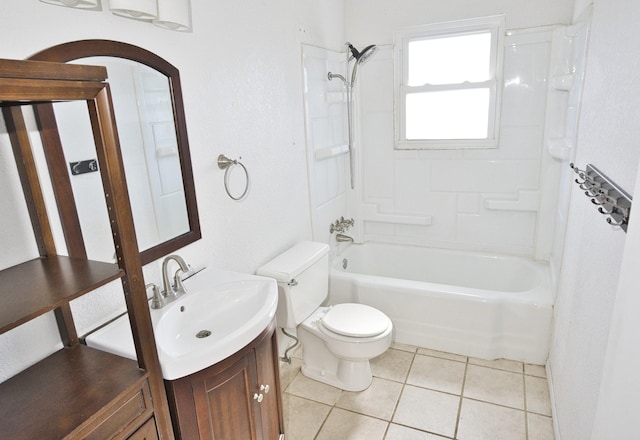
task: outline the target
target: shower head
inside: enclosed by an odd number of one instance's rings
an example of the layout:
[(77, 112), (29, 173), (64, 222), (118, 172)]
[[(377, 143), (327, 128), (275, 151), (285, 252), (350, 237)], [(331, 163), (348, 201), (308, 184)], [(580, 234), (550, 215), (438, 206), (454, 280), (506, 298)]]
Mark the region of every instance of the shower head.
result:
[[(359, 64), (362, 64), (369, 60), (374, 53), (378, 50), (376, 45), (370, 45), (366, 47), (361, 51), (358, 51), (351, 43), (347, 42), (346, 45), (349, 50), (347, 53), (347, 63), (352, 59), (356, 60), (353, 66), (350, 81), (350, 86), (353, 87), (355, 83)], [(349, 51), (352, 54), (350, 59), (348, 55)]]
[(356, 63), (364, 63), (375, 53), (377, 49), (377, 45), (370, 45), (366, 47), (361, 51), (359, 51), (350, 43), (346, 43), (350, 51), (352, 56), (356, 59)]

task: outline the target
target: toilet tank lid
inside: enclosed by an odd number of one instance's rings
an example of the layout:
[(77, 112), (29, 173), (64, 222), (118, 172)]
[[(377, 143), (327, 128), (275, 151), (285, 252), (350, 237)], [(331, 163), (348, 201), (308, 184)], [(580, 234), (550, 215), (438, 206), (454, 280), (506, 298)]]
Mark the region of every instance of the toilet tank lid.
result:
[(264, 265), (257, 270), (257, 275), (265, 276), (274, 278), (278, 281), (287, 282), (294, 278), (320, 259), (329, 252), (329, 246), (324, 243), (305, 241), (297, 244)]

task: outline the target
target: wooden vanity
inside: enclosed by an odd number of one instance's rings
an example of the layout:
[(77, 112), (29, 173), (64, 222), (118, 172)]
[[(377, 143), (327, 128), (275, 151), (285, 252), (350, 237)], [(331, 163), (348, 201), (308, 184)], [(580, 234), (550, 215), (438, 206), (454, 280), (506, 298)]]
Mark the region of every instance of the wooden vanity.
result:
[(175, 425), (176, 437), (185, 440), (195, 439), (256, 440), (276, 440), (284, 438), (284, 431), (275, 329), (275, 320), (257, 337), (241, 350), (230, 357), (206, 369), (176, 380), (165, 382), (169, 399), (169, 405)]

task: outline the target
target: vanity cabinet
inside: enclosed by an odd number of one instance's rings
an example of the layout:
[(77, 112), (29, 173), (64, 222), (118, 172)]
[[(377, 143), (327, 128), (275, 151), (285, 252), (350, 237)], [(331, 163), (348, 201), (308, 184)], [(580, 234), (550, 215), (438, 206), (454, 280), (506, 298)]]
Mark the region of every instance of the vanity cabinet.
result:
[[(0, 438), (13, 440), (56, 439), (168, 439), (173, 437), (171, 422), (155, 345), (122, 162), (104, 67), (0, 59), (0, 102), (40, 257), (0, 271), (0, 335), (48, 312), (54, 312), (63, 348), (0, 384)], [(58, 255), (22, 109), (27, 104), (41, 105), (58, 100), (86, 100), (93, 131), (118, 262), (114, 264), (88, 260), (81, 235), (63, 229), (68, 255)], [(138, 362), (80, 345), (70, 306), (71, 301), (106, 284), (121, 279), (138, 354)], [(47, 139), (45, 153), (50, 176), (69, 178), (58, 135), (51, 121), (37, 120), (41, 136)], [(72, 195), (57, 191), (53, 187), (59, 211), (66, 216), (78, 217)], [(1, 215), (8, 216), (13, 213), (4, 211)]]
[(199, 439), (204, 440), (224, 439), (229, 440), (276, 440), (284, 438), (284, 433), (275, 328), (275, 322), (273, 322), (252, 342), (232, 356), (208, 368), (188, 376), (172, 381), (165, 381), (169, 397), (169, 404), (173, 417), (176, 437), (185, 440)]

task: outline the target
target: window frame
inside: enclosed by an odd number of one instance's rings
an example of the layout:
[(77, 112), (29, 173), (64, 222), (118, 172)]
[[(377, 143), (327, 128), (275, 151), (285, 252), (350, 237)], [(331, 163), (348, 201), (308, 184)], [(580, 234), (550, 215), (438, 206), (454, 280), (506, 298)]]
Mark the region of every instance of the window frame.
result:
[[(499, 123), (502, 93), (505, 23), (504, 15), (493, 16), (433, 24), (401, 30), (394, 33), (394, 61), (395, 101), (394, 110), (395, 128), (395, 148), (401, 150), (426, 149), (482, 149), (497, 148), (499, 139)], [(490, 94), (487, 138), (477, 139), (406, 139), (406, 97), (414, 93), (465, 90), (474, 88), (488, 88)], [(483, 32), (491, 32), (490, 68), (490, 77), (488, 81), (442, 84), (427, 84), (420, 86), (408, 86), (408, 44), (413, 41), (469, 35)]]

